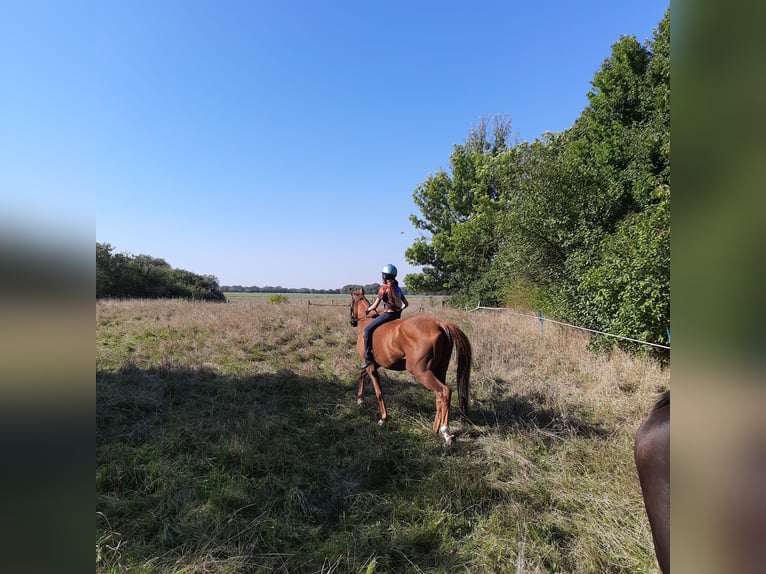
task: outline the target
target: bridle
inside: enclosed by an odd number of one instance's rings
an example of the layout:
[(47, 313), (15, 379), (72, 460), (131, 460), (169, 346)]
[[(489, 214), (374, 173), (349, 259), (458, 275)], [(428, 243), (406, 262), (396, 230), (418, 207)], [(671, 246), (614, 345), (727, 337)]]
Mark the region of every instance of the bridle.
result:
[(352, 327), (357, 327), (360, 318), (357, 311), (358, 303), (361, 301), (365, 301), (369, 307), (369, 303), (363, 293), (358, 299), (352, 294), (352, 301), (349, 307), (350, 319), (350, 323)]
[(357, 312), (358, 302), (364, 298), (364, 294), (359, 299), (352, 294), (352, 301), (349, 306), (350, 318), (350, 323), (352, 327), (357, 327), (359, 318)]

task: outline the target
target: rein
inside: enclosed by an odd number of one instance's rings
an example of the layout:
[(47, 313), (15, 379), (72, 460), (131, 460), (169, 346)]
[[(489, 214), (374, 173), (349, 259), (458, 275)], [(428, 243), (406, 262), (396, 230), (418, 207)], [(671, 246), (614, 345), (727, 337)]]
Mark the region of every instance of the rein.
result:
[[(352, 327), (357, 327), (360, 317), (357, 310), (359, 302), (364, 301), (369, 308), (369, 302), (363, 294), (360, 299), (353, 299), (350, 305), (350, 323)], [(377, 312), (373, 318), (378, 315)]]

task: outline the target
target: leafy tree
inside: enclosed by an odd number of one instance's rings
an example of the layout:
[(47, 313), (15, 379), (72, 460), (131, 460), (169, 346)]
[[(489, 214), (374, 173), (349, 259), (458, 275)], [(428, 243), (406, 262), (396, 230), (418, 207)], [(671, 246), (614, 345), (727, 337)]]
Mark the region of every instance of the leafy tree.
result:
[(496, 160), (509, 148), (510, 120), (502, 115), (492, 119), (492, 137), (488, 135), (489, 121), (485, 118), (472, 130), (465, 144), (455, 146), (450, 158), (452, 176), (442, 169), (416, 188), (413, 197), (423, 217), (411, 215), (410, 219), (415, 227), (427, 233), (429, 238), (422, 234), (404, 254), (409, 263), (424, 266), (421, 273), (406, 275), (405, 282), (413, 292), (439, 292), (446, 291), (466, 295), (475, 281), (486, 271), (497, 250), (494, 222), (502, 183)]
[(114, 248), (109, 244), (96, 243), (96, 297), (99, 298), (107, 296), (114, 290), (113, 279), (114, 273), (113, 269), (112, 252)]
[(621, 221), (615, 232), (602, 241), (593, 257), (574, 257), (571, 264), (577, 268), (576, 275), (579, 279), (576, 291), (578, 296), (572, 298), (577, 306), (577, 315), (588, 324), (598, 325), (601, 330), (652, 342), (667, 343), (667, 329), (669, 325), (670, 301), (670, 190), (666, 186), (655, 189), (657, 203), (638, 213), (632, 214)]
[(441, 170), (419, 185), (412, 196), (421, 214), (410, 218), (414, 226), (424, 232), (404, 254), (408, 262), (423, 266), (422, 273), (407, 275), (405, 281), (413, 291), (450, 292), (454, 303), (521, 301), (542, 305), (548, 313), (601, 330), (662, 342), (669, 319), (670, 113), (670, 13), (668, 9), (654, 34), (653, 41), (643, 47), (632, 35), (620, 38), (593, 79), (588, 105), (571, 128), (561, 133), (546, 133), (538, 140), (509, 145), (510, 122), (497, 117), (491, 131), (486, 120), (472, 130), (465, 144), (455, 147), (450, 157), (451, 174)]
[(114, 247), (109, 244), (96, 243), (96, 298), (108, 297), (123, 298), (185, 298), (202, 300), (225, 301), (225, 297), (219, 288), (217, 279), (211, 275), (201, 276), (188, 271), (172, 268), (165, 260), (145, 255), (131, 256), (126, 254), (114, 253)]
[(555, 287), (557, 310), (563, 316), (595, 328), (638, 338), (647, 337), (656, 342), (664, 340), (669, 320), (669, 133), (669, 10), (655, 32), (654, 41), (657, 51), (643, 47), (632, 37), (621, 38), (613, 47), (612, 54), (594, 78), (588, 106), (568, 135), (573, 141), (565, 150), (564, 163), (570, 175), (579, 174), (576, 186), (581, 199), (572, 203), (574, 219), (582, 224), (570, 238), (573, 249), (567, 253), (561, 282)]

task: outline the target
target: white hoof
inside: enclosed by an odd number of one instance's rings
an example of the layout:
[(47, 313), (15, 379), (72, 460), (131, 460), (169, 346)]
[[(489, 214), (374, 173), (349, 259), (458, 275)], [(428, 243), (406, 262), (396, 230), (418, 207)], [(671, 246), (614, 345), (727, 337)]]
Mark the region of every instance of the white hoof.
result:
[(440, 432), (448, 446), (453, 444), (455, 440), (455, 436), (450, 433), (449, 427), (445, 425), (445, 426), (440, 427)]
[(382, 419), (381, 418), (378, 422), (378, 426), (381, 427), (383, 427), (385, 425), (386, 421)]
[(363, 405), (364, 403), (362, 398), (358, 398), (356, 403), (358, 407), (364, 406)]

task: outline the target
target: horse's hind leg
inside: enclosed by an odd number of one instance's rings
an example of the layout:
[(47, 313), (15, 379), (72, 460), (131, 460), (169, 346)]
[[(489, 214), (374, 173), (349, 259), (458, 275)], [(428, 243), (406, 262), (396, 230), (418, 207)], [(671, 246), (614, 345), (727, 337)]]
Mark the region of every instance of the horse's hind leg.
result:
[(433, 432), (440, 432), (447, 443), (450, 444), (455, 440), (449, 429), (449, 422), (451, 395), (452, 391), (447, 385), (443, 383), (430, 371), (423, 371), (418, 373), (411, 372), (412, 375), (424, 386), (435, 393), (436, 401), (436, 413), (433, 425)]
[[(450, 431), (449, 426), (449, 422), (451, 395), (451, 389), (446, 385), (442, 384), (440, 389), (436, 392), (437, 410), (434, 427), (438, 427), (438, 429), (447, 444), (450, 445), (454, 442), (455, 437)], [(439, 410), (439, 403), (441, 403), (441, 410)]]

